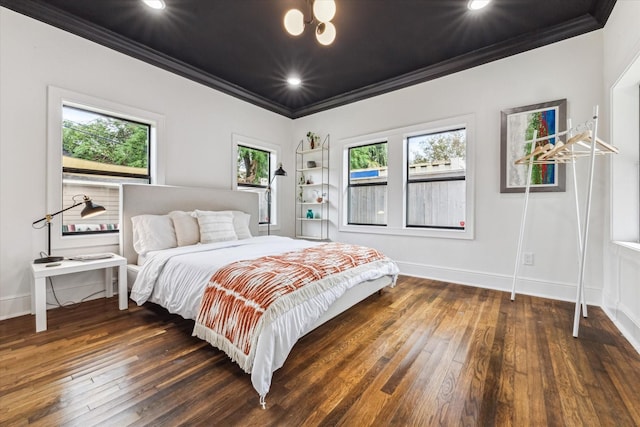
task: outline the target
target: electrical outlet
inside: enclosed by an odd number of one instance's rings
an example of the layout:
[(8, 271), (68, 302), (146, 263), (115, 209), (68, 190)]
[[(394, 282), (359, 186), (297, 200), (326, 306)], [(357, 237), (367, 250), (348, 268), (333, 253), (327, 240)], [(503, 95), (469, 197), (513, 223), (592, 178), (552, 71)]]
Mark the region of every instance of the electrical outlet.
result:
[(524, 252), (523, 255), (523, 261), (522, 261), (524, 265), (534, 265), (534, 254), (531, 252)]

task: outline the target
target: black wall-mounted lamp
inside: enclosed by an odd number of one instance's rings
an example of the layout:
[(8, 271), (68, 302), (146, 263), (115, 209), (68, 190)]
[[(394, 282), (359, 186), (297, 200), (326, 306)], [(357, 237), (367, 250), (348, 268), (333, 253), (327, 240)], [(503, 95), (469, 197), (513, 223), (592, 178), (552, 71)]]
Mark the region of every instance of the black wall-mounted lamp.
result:
[[(77, 195), (72, 198), (74, 204), (55, 213), (46, 215), (42, 218), (33, 222), (32, 227), (39, 223), (46, 221), (48, 242), (47, 251), (47, 256), (40, 258), (34, 260), (34, 263), (47, 263), (60, 261), (64, 258), (60, 256), (51, 256), (51, 222), (54, 217), (61, 213), (81, 205), (85, 203), (85, 206), (81, 212), (81, 218), (88, 218), (99, 215), (105, 211), (105, 207), (94, 204), (92, 200), (86, 195)], [(84, 197), (82, 201), (77, 201), (76, 198), (80, 196)], [(41, 227), (33, 227), (36, 228), (43, 228)]]

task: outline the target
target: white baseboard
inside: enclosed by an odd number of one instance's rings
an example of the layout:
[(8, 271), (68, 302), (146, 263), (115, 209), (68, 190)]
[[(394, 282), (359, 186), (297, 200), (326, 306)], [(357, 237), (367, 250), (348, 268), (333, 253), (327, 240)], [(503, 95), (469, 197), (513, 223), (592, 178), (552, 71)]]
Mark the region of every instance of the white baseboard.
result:
[[(508, 292), (512, 291), (513, 275), (496, 274), (478, 271), (448, 268), (430, 265), (398, 262), (401, 274), (449, 282)], [(522, 294), (565, 301), (574, 302), (576, 298), (576, 283), (553, 282), (519, 276), (516, 282), (516, 294)], [(598, 289), (585, 288), (585, 297), (588, 304), (600, 306), (602, 299), (602, 290)]]
[(31, 310), (31, 302), (30, 295), (28, 294), (26, 295), (22, 295), (7, 297), (0, 298), (0, 313), (3, 313), (0, 316), (0, 320), (3, 320), (28, 314), (30, 314)]
[(640, 319), (637, 319), (633, 314), (632, 310), (620, 301), (616, 301), (608, 294), (606, 294), (602, 308), (607, 315), (612, 321), (622, 334), (631, 344), (635, 348), (638, 353), (640, 353)]
[[(86, 301), (93, 299), (105, 297), (105, 291), (104, 282), (96, 282), (85, 284), (77, 284), (70, 286), (61, 286), (55, 285), (55, 292), (60, 303), (64, 305), (78, 303), (84, 299)], [(0, 313), (3, 313), (0, 320), (31, 314), (31, 298), (29, 294), (4, 298), (0, 298)], [(47, 309), (57, 308), (56, 301), (50, 286), (47, 283), (47, 294), (46, 292)], [(115, 286), (114, 295), (117, 295), (117, 286)]]

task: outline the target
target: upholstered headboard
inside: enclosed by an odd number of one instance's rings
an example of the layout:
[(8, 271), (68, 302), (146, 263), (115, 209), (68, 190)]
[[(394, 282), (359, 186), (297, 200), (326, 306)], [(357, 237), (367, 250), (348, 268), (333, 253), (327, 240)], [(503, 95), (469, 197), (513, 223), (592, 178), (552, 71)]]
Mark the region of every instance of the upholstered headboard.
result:
[(135, 264), (137, 260), (137, 254), (133, 247), (132, 224), (130, 219), (134, 216), (144, 214), (163, 215), (175, 210), (190, 211), (195, 209), (216, 211), (227, 210), (236, 210), (245, 212), (251, 215), (250, 228), (251, 233), (255, 236), (259, 235), (258, 221), (259, 211), (258, 194), (253, 192), (236, 191), (223, 189), (136, 184), (122, 184), (120, 194), (120, 254), (125, 257), (130, 264)]

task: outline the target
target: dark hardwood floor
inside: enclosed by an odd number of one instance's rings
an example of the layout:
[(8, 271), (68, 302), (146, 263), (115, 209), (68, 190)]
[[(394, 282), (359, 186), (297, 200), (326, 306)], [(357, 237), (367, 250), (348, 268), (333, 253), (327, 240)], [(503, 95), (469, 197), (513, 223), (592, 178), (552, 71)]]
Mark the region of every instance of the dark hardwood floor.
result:
[(193, 323), (169, 314), (152, 304), (119, 312), (117, 298), (92, 300), (70, 308), (48, 311), (48, 331), (36, 334), (32, 315), (0, 321), (0, 425), (85, 425), (134, 426), (215, 425), (343, 425), (550, 426), (640, 426), (640, 356), (599, 308), (590, 307), (589, 318), (582, 320), (579, 339), (571, 337), (573, 304), (519, 295), (513, 303), (506, 293), (402, 276), (395, 288), (373, 296), (301, 339), (282, 368), (275, 373), (266, 411), (260, 408), (249, 377), (222, 353), (190, 335)]

